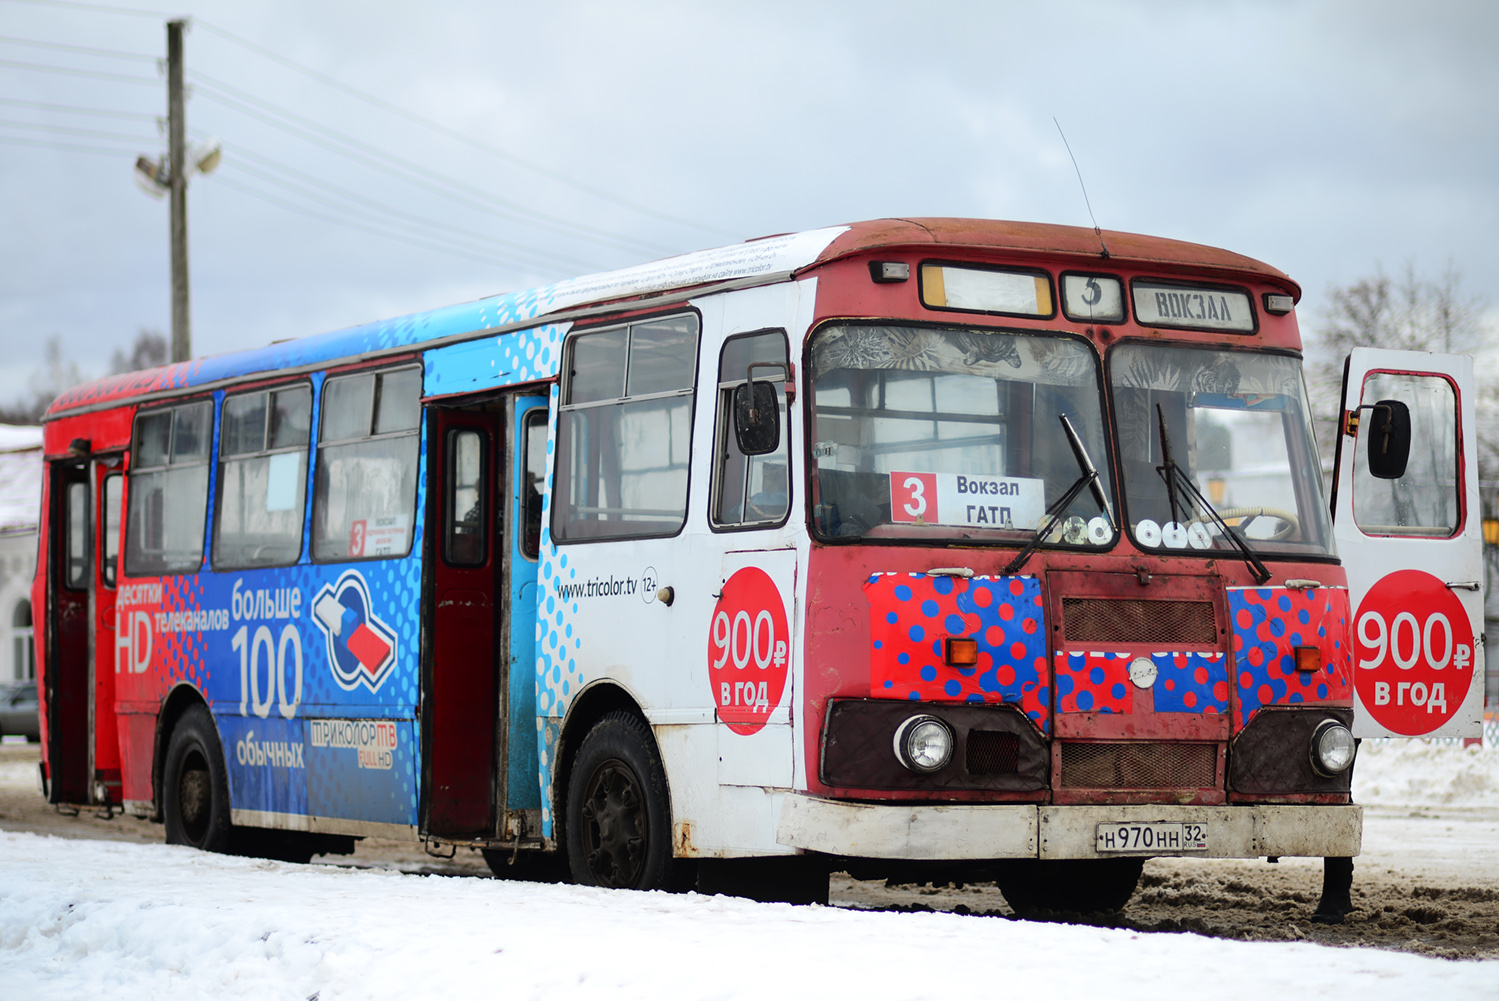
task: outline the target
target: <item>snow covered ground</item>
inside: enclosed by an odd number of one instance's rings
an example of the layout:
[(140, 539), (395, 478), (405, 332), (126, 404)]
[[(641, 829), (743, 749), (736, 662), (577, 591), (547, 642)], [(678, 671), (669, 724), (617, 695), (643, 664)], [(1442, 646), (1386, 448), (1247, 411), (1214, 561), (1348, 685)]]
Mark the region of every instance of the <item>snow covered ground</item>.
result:
[[(900, 913), (759, 904), (721, 897), (632, 893), (232, 858), (161, 845), (73, 839), (0, 831), (0, 998), (69, 998), (106, 991), (113, 998), (444, 998), (749, 998), (768, 993), (795, 998), (949, 998), (998, 991), (1062, 998), (1150, 999), (1209, 994), (1216, 1000), (1343, 995), (1368, 1001), (1426, 996), (1456, 999), (1499, 997), (1499, 961), (1457, 962), (1373, 949), (1338, 949), (1306, 943), (1254, 942), (932, 913)], [(1364, 744), (1358, 763), (1356, 796), (1370, 806), (1361, 870), (1427, 868), (1472, 886), (1499, 876), (1499, 749), (1401, 743)], [(0, 785), (31, 789), (34, 765), (0, 762)]]
[(1499, 745), (1464, 747), (1457, 743), (1415, 740), (1389, 740), (1385, 741), (1364, 741), (1360, 746), (1355, 767), (1354, 800), (1373, 807), (1499, 807)]
[(275, 863), (209, 855), (178, 847), (64, 840), (28, 834), (0, 833), (0, 988), (7, 998), (73, 998), (104, 992), (111, 998), (425, 998), (756, 998), (760, 997), (894, 999), (963, 997), (1001, 993), (1062, 998), (1155, 999), (1209, 994), (1216, 1000), (1338, 996), (1406, 1001), (1414, 995), (1458, 999), (1494, 997), (1499, 963), (1457, 963), (1391, 952), (1273, 943), (1243, 943), (1198, 937), (930, 914), (865, 913), (828, 908), (757, 904), (731, 898), (636, 893)]

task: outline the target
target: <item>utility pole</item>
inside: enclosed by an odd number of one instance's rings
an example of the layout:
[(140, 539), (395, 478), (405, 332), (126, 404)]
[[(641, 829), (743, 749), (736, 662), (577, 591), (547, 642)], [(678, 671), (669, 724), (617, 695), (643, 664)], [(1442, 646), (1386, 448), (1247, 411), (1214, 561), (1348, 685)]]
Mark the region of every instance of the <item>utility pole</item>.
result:
[(180, 19), (167, 22), (168, 140), (172, 313), (171, 362), (188, 361), (192, 357), (188, 262), (187, 225), (187, 189), (188, 169), (185, 138), (185, 117), (183, 35), (187, 21)]

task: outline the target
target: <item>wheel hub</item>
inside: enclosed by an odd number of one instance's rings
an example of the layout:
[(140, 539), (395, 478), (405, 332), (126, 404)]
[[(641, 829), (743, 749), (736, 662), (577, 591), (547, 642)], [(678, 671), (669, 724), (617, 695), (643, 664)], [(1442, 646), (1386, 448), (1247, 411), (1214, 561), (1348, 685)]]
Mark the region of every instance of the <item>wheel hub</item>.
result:
[(588, 866), (598, 885), (610, 887), (630, 887), (635, 886), (644, 862), (647, 824), (645, 806), (633, 772), (617, 759), (602, 763), (591, 777), (582, 811), (587, 826), (584, 832)]

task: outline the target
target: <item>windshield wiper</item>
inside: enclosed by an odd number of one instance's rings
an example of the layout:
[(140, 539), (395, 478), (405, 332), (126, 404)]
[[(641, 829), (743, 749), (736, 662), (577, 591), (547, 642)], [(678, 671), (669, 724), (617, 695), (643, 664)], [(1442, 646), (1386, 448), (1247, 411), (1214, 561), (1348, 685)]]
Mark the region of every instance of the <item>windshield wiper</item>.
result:
[(1178, 497), (1178, 487), (1183, 488), (1200, 506), (1220, 528), (1239, 552), (1251, 571), (1257, 584), (1264, 584), (1272, 575), (1242, 537), (1230, 527), (1184, 471), (1176, 464), (1171, 450), (1168, 431), (1161, 405), (1157, 402), (1158, 426), (1164, 465), (1155, 468), (1166, 484), (1172, 519), (1178, 525), (1183, 523), (1179, 512), (1183, 510)]
[(1117, 527), (1097, 470), (1090, 458), (1084, 444), (1065, 413), (1058, 416), (1082, 474), (1056, 502), (1047, 508), (1048, 519), (1037, 529), (1021, 552), (1001, 571), (1001, 576), (1011, 576), (1020, 570), (1085, 487), (1089, 487), (1112, 531), (1117, 532)]

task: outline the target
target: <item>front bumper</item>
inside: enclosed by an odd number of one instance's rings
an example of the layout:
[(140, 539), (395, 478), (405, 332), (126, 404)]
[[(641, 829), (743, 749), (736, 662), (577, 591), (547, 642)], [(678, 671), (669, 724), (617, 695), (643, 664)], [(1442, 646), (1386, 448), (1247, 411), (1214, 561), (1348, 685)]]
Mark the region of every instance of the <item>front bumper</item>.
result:
[(1126, 854), (1237, 858), (1276, 856), (1346, 857), (1361, 854), (1362, 807), (1354, 805), (1276, 805), (1200, 806), (1152, 805), (1102, 806), (990, 805), (913, 805), (857, 803), (795, 794), (786, 797), (777, 831), (778, 842), (789, 847), (847, 857), (912, 860), (966, 860), (1020, 858), (1062, 859), (1111, 857), (1120, 853), (1099, 854), (1095, 849), (1097, 824), (1104, 822), (1178, 822), (1208, 825), (1208, 849), (1204, 851), (1144, 851)]

